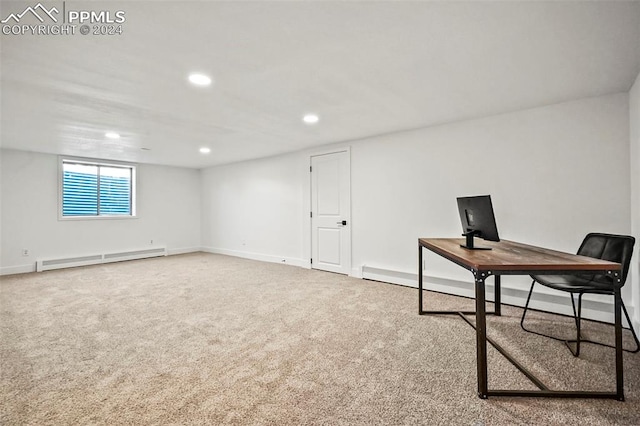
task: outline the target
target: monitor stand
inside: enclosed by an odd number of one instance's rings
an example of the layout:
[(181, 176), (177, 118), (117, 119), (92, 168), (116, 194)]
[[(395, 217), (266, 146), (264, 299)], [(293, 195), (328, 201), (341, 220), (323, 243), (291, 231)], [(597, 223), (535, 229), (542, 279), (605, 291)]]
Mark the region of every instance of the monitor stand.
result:
[(474, 246), (474, 237), (479, 234), (479, 232), (475, 230), (469, 230), (461, 235), (466, 237), (466, 241), (464, 245), (460, 243), (460, 247), (465, 248), (471, 250), (490, 250), (493, 248), (487, 247), (482, 247)]

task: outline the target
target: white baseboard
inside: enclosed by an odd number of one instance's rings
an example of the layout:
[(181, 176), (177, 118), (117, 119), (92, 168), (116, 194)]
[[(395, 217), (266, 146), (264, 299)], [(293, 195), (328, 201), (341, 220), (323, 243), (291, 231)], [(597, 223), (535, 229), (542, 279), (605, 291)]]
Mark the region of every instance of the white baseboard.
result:
[(216, 254), (220, 254), (249, 259), (274, 263), (278, 263), (296, 266), (306, 268), (310, 267), (308, 260), (279, 256), (268, 255), (257, 253), (240, 251), (211, 247), (202, 247), (200, 251)]
[[(541, 286), (536, 286), (531, 300), (530, 307), (538, 310), (569, 315), (573, 314), (569, 296), (565, 293), (545, 288)], [(476, 294), (471, 276), (468, 282), (424, 275), (423, 284), (425, 289), (460, 296), (474, 298)], [(417, 288), (418, 274), (365, 266), (361, 268), (361, 277), (365, 279), (392, 283)], [(613, 297), (595, 296), (588, 295), (583, 298), (582, 317), (604, 322), (613, 323)], [(501, 283), (501, 299), (503, 303), (516, 306), (524, 307), (529, 290), (529, 286), (524, 287), (520, 286), (509, 285), (508, 276), (503, 276)], [(494, 287), (493, 280), (491, 277), (486, 284), (487, 300), (491, 301), (494, 297)], [(633, 320), (634, 316), (634, 308), (629, 302), (626, 307), (633, 322), (636, 330), (640, 330), (640, 324)], [(623, 326), (628, 326), (623, 318)]]
[(352, 277), (361, 279), (363, 278), (362, 273), (362, 268), (359, 268), (355, 267), (357, 268), (352, 268), (350, 275)]
[(5, 267), (0, 268), (0, 276), (17, 274), (30, 273), (36, 271), (36, 265), (35, 260), (33, 263), (25, 265)]
[(203, 251), (201, 247), (190, 247), (186, 248), (167, 249), (167, 254), (170, 255), (176, 255), (185, 254)]

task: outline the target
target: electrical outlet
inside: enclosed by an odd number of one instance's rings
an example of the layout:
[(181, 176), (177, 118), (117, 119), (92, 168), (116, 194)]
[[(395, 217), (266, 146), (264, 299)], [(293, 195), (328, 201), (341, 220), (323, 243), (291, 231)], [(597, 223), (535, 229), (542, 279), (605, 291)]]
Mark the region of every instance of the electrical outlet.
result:
[(28, 257), (30, 254), (30, 253), (29, 249), (25, 249), (27, 248), (23, 249), (22, 250), (22, 256)]

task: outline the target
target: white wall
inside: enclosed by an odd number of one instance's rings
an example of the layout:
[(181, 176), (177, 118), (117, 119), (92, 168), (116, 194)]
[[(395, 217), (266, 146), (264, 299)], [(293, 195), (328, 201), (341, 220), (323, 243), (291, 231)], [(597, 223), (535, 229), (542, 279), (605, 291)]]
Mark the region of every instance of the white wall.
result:
[[(166, 246), (170, 254), (200, 250), (200, 174), (198, 170), (182, 168), (147, 165), (138, 165), (137, 206), (138, 218), (130, 219), (74, 220), (58, 221), (58, 157), (53, 155), (11, 150), (2, 150), (1, 160), (1, 202), (0, 229), (1, 235), (0, 270), (2, 274), (34, 271), (36, 259), (161, 246)], [(22, 257), (22, 248), (30, 249), (30, 257)]]
[(309, 173), (308, 158), (299, 153), (245, 162), (206, 169), (202, 171), (202, 246), (208, 251), (254, 258), (255, 259), (288, 263), (301, 266), (306, 265), (307, 261), (303, 260), (304, 218), (304, 194)]
[(631, 172), (630, 176), (631, 186), (631, 225), (632, 233), (636, 239), (636, 246), (632, 266), (630, 280), (626, 285), (631, 287), (633, 291), (633, 298), (635, 309), (634, 321), (640, 325), (640, 74), (639, 74), (629, 94), (630, 126), (630, 162)]
[[(412, 132), (376, 138), (352, 145), (353, 263), (411, 271), (415, 269), (416, 236), (458, 236), (461, 232), (455, 196), (491, 193), (501, 238), (575, 252), (586, 233), (592, 231), (628, 233), (630, 229), (630, 193), (628, 151), (628, 103), (626, 93), (581, 100), (475, 120), (455, 123)], [(449, 276), (455, 272), (466, 273), (448, 262), (432, 267), (432, 274)]]
[[(356, 277), (363, 264), (397, 273), (416, 274), (417, 238), (423, 236), (457, 236), (461, 233), (455, 200), (459, 195), (492, 194), (501, 237), (574, 253), (587, 232), (596, 231), (628, 234), (630, 229), (629, 101), (626, 93), (580, 100), (528, 110), (351, 142), (352, 202), (352, 263)], [(307, 266), (309, 257), (309, 151), (203, 170), (203, 246), (248, 257), (271, 259), (286, 258)], [(437, 277), (469, 281), (468, 272), (430, 255), (427, 273)], [(631, 286), (625, 288), (624, 297), (631, 306)], [(519, 283), (515, 277), (507, 277), (502, 282)]]

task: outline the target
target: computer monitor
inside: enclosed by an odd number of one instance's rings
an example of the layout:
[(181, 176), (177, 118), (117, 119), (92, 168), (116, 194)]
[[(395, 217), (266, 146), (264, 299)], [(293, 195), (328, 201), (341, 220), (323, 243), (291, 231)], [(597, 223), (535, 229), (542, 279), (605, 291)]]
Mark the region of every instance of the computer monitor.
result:
[(474, 245), (474, 237), (479, 237), (491, 241), (500, 241), (499, 237), (490, 195), (483, 196), (461, 197), (457, 198), (458, 209), (464, 233), (462, 235), (466, 237), (466, 243), (460, 247), (473, 250), (489, 250), (492, 248), (486, 247), (478, 247)]

